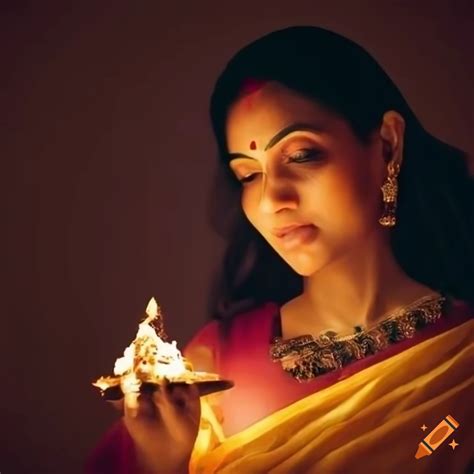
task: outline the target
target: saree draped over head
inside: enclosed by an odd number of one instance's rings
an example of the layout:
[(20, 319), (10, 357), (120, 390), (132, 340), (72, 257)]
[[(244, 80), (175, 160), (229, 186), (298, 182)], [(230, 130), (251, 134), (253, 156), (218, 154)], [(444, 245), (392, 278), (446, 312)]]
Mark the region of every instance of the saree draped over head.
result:
[[(283, 371), (281, 365), (270, 360), (269, 351), (275, 321), (279, 316), (279, 307), (272, 302), (234, 317), (228, 332), (224, 335), (221, 322), (213, 321), (204, 326), (186, 346), (184, 353), (193, 363), (196, 370), (206, 370), (218, 373), (224, 378), (234, 380), (235, 385), (232, 389), (201, 398), (202, 415), (200, 429), (190, 464), (190, 474), (221, 473), (350, 473), (464, 473), (473, 471), (474, 449), (474, 374), (474, 331), (473, 308), (461, 302), (454, 301), (449, 310), (441, 319), (417, 332), (414, 337), (392, 345), (383, 351), (306, 382), (299, 382)], [(134, 472), (133, 444), (126, 434), (125, 428), (119, 422), (91, 456), (89, 472)], [(460, 425), (434, 452), (419, 459), (414, 458), (419, 444), (448, 414)], [(93, 466), (114, 464), (118, 467), (115, 471), (94, 471)]]

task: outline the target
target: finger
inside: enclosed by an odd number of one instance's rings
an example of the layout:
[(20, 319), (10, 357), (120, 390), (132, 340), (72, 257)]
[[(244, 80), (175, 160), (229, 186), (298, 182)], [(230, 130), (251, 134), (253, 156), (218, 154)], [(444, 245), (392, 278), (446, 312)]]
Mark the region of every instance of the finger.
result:
[(152, 396), (156, 409), (157, 414), (163, 421), (168, 428), (168, 429), (173, 430), (177, 428), (178, 419), (180, 415), (178, 410), (172, 398), (170, 385), (167, 379), (164, 380), (155, 391)]
[(160, 391), (155, 394), (155, 403), (162, 419), (169, 430), (176, 431), (180, 431), (185, 430), (185, 432), (191, 433), (190, 426), (194, 426), (198, 425), (200, 417), (200, 401), (198, 388), (194, 386), (186, 384), (185, 386), (173, 384), (166, 384), (160, 387)]
[(187, 408), (191, 405), (196, 405), (199, 401), (199, 391), (196, 384), (178, 383), (170, 383), (167, 381), (160, 386), (160, 390), (156, 392), (155, 397), (157, 402), (160, 402), (164, 404), (170, 404), (180, 408)]
[(152, 399), (149, 395), (136, 392), (130, 392), (125, 394), (124, 399), (124, 415), (132, 418), (143, 417), (150, 417), (154, 416), (155, 412), (154, 404)]
[(200, 419), (201, 413), (201, 406), (200, 393), (199, 388), (197, 384), (189, 384), (185, 389), (185, 397), (186, 409), (191, 419), (198, 423)]
[(178, 407), (181, 408), (185, 408), (188, 400), (188, 395), (185, 384), (175, 384), (170, 385), (167, 389), (168, 389), (169, 397), (170, 401)]
[(124, 414), (126, 417), (135, 418), (138, 414), (138, 393), (134, 392), (129, 392), (124, 394)]
[(173, 403), (172, 402), (170, 391), (170, 386), (169, 381), (165, 378), (157, 387), (155, 391), (153, 392), (152, 397), (155, 405), (161, 409), (166, 406)]
[(181, 385), (177, 385), (173, 386), (171, 394), (172, 400), (179, 406), (187, 409), (185, 410), (195, 412), (199, 408), (200, 410), (200, 398), (199, 389), (197, 384), (185, 384)]

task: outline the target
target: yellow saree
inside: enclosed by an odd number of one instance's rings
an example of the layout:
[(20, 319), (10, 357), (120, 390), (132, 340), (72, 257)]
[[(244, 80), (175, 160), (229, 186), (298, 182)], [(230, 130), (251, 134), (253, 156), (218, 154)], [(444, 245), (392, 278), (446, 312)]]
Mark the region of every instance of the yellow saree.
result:
[[(226, 438), (206, 396), (202, 400), (202, 421), (190, 465), (190, 472), (194, 474), (223, 473), (324, 473), (457, 473), (472, 472), (474, 456), (474, 421), (472, 404), (474, 399), (474, 321), (470, 320), (458, 326), (409, 348), (402, 352), (367, 368), (329, 387), (308, 396), (272, 414), (240, 432)], [(414, 458), (419, 444), (448, 414), (460, 424), (458, 428), (431, 454), (420, 459)], [(242, 410), (246, 407), (235, 407)]]

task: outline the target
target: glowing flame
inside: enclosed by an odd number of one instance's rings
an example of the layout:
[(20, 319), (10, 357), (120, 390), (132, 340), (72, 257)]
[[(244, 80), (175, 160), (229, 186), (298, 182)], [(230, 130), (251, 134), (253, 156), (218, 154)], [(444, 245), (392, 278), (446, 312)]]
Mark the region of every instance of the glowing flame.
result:
[(171, 381), (182, 381), (190, 383), (199, 380), (219, 380), (219, 375), (202, 372), (193, 372), (191, 364), (182, 355), (177, 346), (176, 340), (169, 343), (163, 340), (156, 332), (155, 328), (150, 324), (158, 320), (160, 334), (165, 337), (162, 325), (162, 318), (160, 309), (155, 299), (151, 298), (146, 309), (147, 316), (143, 322), (139, 324), (138, 331), (134, 340), (125, 350), (123, 356), (117, 359), (114, 366), (115, 377), (102, 377), (92, 384), (102, 390), (119, 384), (123, 393), (139, 391), (142, 382), (160, 383), (165, 378)]
[(159, 313), (157, 304), (155, 299), (152, 297), (146, 309), (147, 317), (140, 325), (135, 340), (125, 349), (123, 357), (116, 360), (113, 374), (121, 376), (131, 372), (138, 372), (142, 375), (160, 378), (177, 376), (187, 371), (181, 353), (177, 348), (176, 341), (169, 343), (164, 341), (157, 335), (155, 330), (150, 324), (157, 318)]

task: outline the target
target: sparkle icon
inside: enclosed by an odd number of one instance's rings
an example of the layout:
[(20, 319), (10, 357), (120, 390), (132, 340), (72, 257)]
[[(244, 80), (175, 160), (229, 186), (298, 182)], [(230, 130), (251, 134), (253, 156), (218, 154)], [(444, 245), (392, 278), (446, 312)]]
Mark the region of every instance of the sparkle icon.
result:
[(421, 430), (425, 431), (427, 428), (427, 427), (424, 423), (421, 427)]
[(451, 443), (448, 444), (452, 447), (453, 450), (457, 447), (455, 446), (459, 446), (459, 443), (455, 443), (457, 442), (453, 439)]
[[(459, 423), (450, 415), (448, 415), (419, 443), (418, 448), (415, 454), (415, 458), (419, 459), (430, 455), (459, 427)], [(453, 443), (450, 444), (453, 450), (454, 450), (457, 444), (453, 439)], [(424, 425), (420, 429), (428, 428)]]

